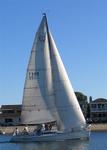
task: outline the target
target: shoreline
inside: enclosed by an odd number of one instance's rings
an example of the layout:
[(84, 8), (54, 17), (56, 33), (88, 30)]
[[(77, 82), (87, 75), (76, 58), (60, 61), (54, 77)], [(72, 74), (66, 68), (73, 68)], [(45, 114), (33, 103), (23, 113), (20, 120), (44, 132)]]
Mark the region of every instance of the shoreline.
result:
[[(107, 123), (102, 123), (100, 124), (91, 124), (90, 131), (94, 132), (101, 131), (107, 131)], [(4, 127), (0, 126), (0, 131), (2, 131), (6, 133), (7, 134), (13, 133), (16, 127), (18, 127), (19, 131), (22, 132), (24, 127), (25, 126), (8, 126)], [(32, 132), (35, 128), (35, 126), (30, 126), (30, 131)]]
[(107, 123), (101, 123), (99, 124), (91, 124), (90, 130), (94, 132), (97, 131), (107, 131)]

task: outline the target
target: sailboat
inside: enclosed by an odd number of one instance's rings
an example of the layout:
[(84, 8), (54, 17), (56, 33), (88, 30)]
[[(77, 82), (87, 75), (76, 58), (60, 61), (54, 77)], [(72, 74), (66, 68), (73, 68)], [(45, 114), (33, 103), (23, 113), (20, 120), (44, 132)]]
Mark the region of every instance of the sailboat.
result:
[(23, 142), (50, 141), (58, 141), (74, 139), (88, 139), (89, 137), (89, 132), (87, 129), (87, 125), (84, 117), (73, 89), (62, 61), (57, 48), (55, 42), (48, 26), (48, 24), (46, 14), (43, 14), (43, 17), (39, 27), (36, 34), (32, 48), (30, 57), (27, 70), (24, 88), (22, 106), (21, 119), (21, 123), (25, 125), (38, 125), (42, 124), (55, 123), (57, 128), (55, 130), (45, 131), (40, 134), (39, 135), (33, 132), (26, 135), (21, 134), (17, 135), (11, 137), (10, 142)]

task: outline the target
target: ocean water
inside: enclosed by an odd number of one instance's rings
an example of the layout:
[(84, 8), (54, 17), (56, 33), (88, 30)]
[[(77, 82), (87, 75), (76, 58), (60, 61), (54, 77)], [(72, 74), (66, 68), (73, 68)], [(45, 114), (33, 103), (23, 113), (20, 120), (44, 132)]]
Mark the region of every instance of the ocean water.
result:
[(0, 143), (0, 150), (107, 150), (107, 132), (93, 132), (92, 131), (91, 136), (89, 141), (71, 141), (71, 140), (63, 142), (49, 142), (47, 143), (48, 142), (32, 143), (16, 143), (18, 144), (12, 143)]

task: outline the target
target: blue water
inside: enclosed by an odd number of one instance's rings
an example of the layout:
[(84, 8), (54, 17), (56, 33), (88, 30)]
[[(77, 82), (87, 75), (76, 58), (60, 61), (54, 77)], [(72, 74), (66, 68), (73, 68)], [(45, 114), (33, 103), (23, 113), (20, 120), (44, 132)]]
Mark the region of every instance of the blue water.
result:
[(93, 132), (92, 131), (91, 136), (89, 141), (73, 141), (57, 142), (52, 142), (46, 143), (48, 142), (44, 143), (46, 142), (40, 143), (23, 143), (19, 144), (7, 143), (1, 143), (0, 146), (0, 150), (107, 150), (107, 132)]

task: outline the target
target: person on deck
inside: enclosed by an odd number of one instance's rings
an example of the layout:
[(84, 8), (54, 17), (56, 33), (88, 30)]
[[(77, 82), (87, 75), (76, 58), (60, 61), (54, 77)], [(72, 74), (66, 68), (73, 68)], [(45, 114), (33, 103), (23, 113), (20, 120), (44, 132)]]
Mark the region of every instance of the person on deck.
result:
[(13, 134), (14, 136), (19, 134), (19, 131), (17, 127), (16, 127)]
[(23, 134), (26, 135), (30, 134), (29, 133), (29, 129), (28, 126), (25, 126), (23, 130)]
[(43, 132), (41, 132), (42, 130), (42, 124), (39, 124), (37, 127), (36, 134), (39, 135)]
[(52, 125), (50, 123), (46, 123), (48, 124), (45, 124), (45, 129), (46, 131), (50, 131), (52, 129)]

